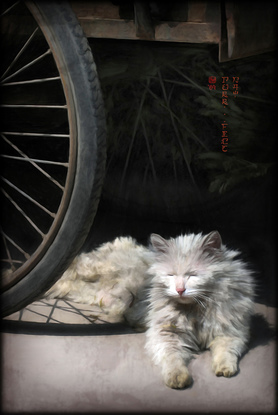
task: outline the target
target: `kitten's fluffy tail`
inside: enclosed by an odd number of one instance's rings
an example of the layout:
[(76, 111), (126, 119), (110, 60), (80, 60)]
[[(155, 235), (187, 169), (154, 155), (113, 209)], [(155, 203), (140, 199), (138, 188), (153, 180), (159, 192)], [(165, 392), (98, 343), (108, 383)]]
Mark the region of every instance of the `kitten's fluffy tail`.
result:
[(88, 253), (84, 253), (75, 258), (70, 266), (56, 283), (45, 294), (44, 298), (61, 298), (70, 300), (79, 303), (93, 305), (99, 307), (99, 311), (107, 316), (110, 320), (122, 321), (126, 319), (133, 325), (140, 320), (142, 322), (143, 316), (142, 307), (138, 306), (143, 302), (145, 293), (144, 288), (147, 283), (147, 269), (149, 268), (152, 258), (152, 254), (148, 249), (141, 245), (137, 244), (135, 240), (129, 237), (123, 237), (121, 238), (116, 238), (113, 242), (105, 243), (97, 249)]

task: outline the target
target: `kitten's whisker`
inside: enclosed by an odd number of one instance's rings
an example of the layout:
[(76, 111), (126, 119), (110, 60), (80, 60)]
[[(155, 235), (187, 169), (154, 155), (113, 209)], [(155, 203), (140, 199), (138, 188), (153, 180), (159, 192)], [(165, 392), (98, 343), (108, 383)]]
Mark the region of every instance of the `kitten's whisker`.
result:
[(205, 308), (205, 305), (204, 304), (198, 297), (192, 296), (193, 298), (196, 302), (198, 304), (204, 308)]
[(213, 303), (217, 303), (215, 300), (210, 297), (202, 295), (199, 295), (199, 297), (206, 301)]
[(205, 308), (204, 300), (205, 301), (216, 303), (216, 301), (208, 295), (206, 295), (212, 293), (211, 291), (195, 289), (193, 289), (187, 294), (190, 296), (192, 296), (195, 301), (204, 308)]

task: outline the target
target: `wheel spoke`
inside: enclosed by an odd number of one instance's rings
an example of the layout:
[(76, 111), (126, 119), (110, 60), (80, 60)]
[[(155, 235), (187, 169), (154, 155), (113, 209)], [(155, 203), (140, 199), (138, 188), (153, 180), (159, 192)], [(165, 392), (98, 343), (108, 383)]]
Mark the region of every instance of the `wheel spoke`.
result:
[(2, 134), (6, 136), (7, 135), (27, 136), (34, 137), (44, 137), (65, 138), (69, 138), (69, 134), (56, 134), (38, 133), (14, 132), (3, 132)]
[(69, 166), (69, 163), (57, 162), (53, 161), (45, 160), (30, 158), (26, 159), (26, 158), (19, 157), (7, 155), (2, 154), (0, 157), (9, 159), (25, 161), (26, 162), (28, 162), (32, 161), (36, 163), (39, 163), (53, 165), (57, 165), (67, 167)]
[(149, 162), (151, 167), (153, 178), (155, 182), (157, 181), (157, 177), (154, 163), (153, 159), (149, 142), (149, 140), (147, 132), (143, 118), (141, 118), (141, 124), (147, 148), (147, 150), (149, 158)]
[(2, 260), (3, 262), (7, 262), (9, 263), (12, 270), (13, 272), (16, 268), (15, 266), (14, 268), (12, 257), (10, 253), (10, 251), (8, 247), (7, 242), (3, 235), (2, 233), (2, 237), (6, 253), (7, 253), (7, 257), (9, 258)]
[(2, 138), (14, 149), (26, 160), (24, 161), (28, 161), (38, 170), (50, 180), (57, 186), (62, 190), (64, 190), (64, 187), (56, 180), (52, 177), (39, 166), (38, 166), (36, 162), (32, 161), (27, 155), (16, 146), (12, 143), (2, 134), (1, 133)]
[(17, 75), (36, 63), (51, 53), (51, 50), (49, 48), (47, 51), (38, 57), (22, 67), (18, 70), (7, 77), (1, 80), (1, 83), (3, 83)]
[(5, 108), (41, 108), (58, 109), (67, 109), (67, 105), (40, 105), (34, 104), (30, 105), (24, 104), (2, 104), (4, 105), (0, 105), (0, 107)]
[(61, 79), (59, 76), (57, 77), (44, 78), (38, 79), (28, 80), (22, 81), (8, 82), (3, 84), (3, 86), (7, 86), (24, 85), (28, 84), (41, 83), (48, 82), (60, 80)]
[(123, 186), (126, 175), (127, 170), (130, 160), (132, 150), (136, 136), (137, 131), (140, 120), (141, 115), (147, 92), (146, 88), (142, 95), (142, 97), (139, 106), (133, 129), (133, 131), (129, 146), (128, 153), (127, 151), (126, 161), (124, 166), (120, 184), (120, 189), (123, 189)]
[(23, 254), (26, 259), (26, 260), (30, 259), (30, 255), (25, 251), (16, 243), (15, 242), (12, 238), (8, 237), (1, 229), (1, 232), (4, 238), (8, 241), (19, 251)]
[(9, 259), (1, 259), (1, 261), (5, 263), (9, 263), (13, 270), (17, 269), (12, 265), (15, 264), (24, 264), (24, 261)]
[(3, 189), (1, 189), (6, 198), (10, 201), (13, 205), (21, 214), (31, 225), (41, 236), (44, 240), (45, 235), (37, 226), (21, 207), (19, 207), (19, 206), (7, 192)]
[(8, 180), (3, 177), (2, 176), (2, 180), (12, 188), (29, 200), (45, 212), (50, 216), (54, 218), (55, 218), (56, 214), (50, 211), (34, 199), (26, 193), (24, 192)]
[(30, 36), (21, 49), (15, 57), (11, 63), (3, 74), (1, 78), (1, 81), (5, 76), (10, 70), (17, 61), (19, 58), (23, 53), (34, 37), (38, 30), (38, 27), (37, 27)]
[(16, 2), (11, 6), (4, 11), (1, 15), (1, 17), (2, 17), (15, 7), (21, 2), (19, 1)]

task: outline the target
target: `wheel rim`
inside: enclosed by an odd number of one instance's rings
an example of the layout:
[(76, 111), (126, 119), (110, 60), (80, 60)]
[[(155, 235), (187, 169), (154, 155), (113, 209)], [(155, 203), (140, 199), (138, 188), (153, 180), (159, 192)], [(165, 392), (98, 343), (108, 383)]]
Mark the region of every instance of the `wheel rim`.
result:
[(66, 68), (59, 62), (51, 43), (46, 41), (46, 34), (42, 33), (43, 23), (42, 18), (35, 8), (31, 8), (32, 14), (23, 2), (14, 2), (2, 7), (1, 22), (4, 49), (0, 80), (2, 101), (1, 110), (2, 128), (1, 137), (2, 153), (1, 158), (2, 222), (1, 237), (3, 245), (1, 259), (3, 269), (2, 288), (5, 291), (22, 279), (41, 259), (55, 238), (65, 215), (74, 183), (76, 155), (76, 131), (75, 118), (71, 112), (72, 102), (71, 95), (67, 88), (67, 77)]

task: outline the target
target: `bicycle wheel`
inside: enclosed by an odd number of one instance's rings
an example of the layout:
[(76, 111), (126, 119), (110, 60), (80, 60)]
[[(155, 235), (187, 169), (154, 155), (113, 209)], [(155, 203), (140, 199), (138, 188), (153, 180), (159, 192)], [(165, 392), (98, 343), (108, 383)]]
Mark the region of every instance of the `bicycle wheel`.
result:
[(96, 69), (89, 45), (73, 12), (66, 2), (17, 2), (2, 3), (1, 23), (3, 54), (1, 65), (1, 110), (2, 130), (1, 134), (2, 148), (1, 162), (2, 176), (2, 268), (1, 307), (2, 315), (7, 315), (25, 306), (44, 292), (59, 278), (81, 247), (89, 231), (96, 212), (104, 175), (106, 150), (105, 143), (106, 128), (102, 97)]

